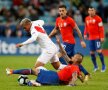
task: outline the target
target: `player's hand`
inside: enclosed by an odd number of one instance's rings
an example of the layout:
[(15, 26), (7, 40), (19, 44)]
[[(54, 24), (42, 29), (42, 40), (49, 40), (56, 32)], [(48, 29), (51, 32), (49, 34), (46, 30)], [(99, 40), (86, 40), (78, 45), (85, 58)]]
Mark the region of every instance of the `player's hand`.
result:
[(101, 43), (102, 43), (106, 40), (103, 38), (100, 39)]
[(20, 43), (15, 45), (17, 46), (15, 47), (22, 47), (24, 45)]
[(87, 40), (88, 39), (86, 34), (85, 36), (84, 34), (84, 39)]
[(86, 43), (83, 41), (81, 41), (81, 46), (84, 48), (86, 48)]

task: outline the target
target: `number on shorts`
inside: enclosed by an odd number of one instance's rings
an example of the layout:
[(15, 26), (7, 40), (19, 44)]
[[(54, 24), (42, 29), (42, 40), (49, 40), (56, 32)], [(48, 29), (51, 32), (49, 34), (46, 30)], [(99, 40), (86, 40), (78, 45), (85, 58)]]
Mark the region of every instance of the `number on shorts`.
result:
[(97, 42), (97, 46), (99, 49), (100, 45), (100, 42)]
[(63, 45), (64, 50), (66, 47), (66, 45)]

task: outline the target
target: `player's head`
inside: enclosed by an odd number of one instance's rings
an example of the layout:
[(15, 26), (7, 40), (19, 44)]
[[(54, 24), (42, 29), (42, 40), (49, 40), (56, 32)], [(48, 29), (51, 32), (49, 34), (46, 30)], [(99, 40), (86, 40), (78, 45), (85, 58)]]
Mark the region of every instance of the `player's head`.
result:
[(22, 19), (22, 21), (20, 23), (20, 24), (28, 33), (30, 31), (31, 25), (31, 20), (27, 18), (26, 18)]
[(69, 61), (69, 64), (75, 63), (76, 64), (81, 64), (81, 63), (83, 59), (83, 55), (81, 53), (77, 52), (71, 59), (71, 61)]
[(95, 16), (96, 12), (95, 8), (91, 7), (88, 8), (88, 13), (91, 17)]
[(67, 10), (65, 5), (60, 5), (59, 8), (59, 13), (60, 17), (61, 17), (63, 18), (67, 16)]

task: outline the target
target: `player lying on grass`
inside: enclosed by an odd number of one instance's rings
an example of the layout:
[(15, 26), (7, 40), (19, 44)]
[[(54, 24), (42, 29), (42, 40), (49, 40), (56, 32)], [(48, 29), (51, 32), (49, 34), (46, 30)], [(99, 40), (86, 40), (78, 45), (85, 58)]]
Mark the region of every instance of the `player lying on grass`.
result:
[[(77, 81), (77, 77), (83, 78), (82, 77), (82, 76), (79, 69), (79, 65), (80, 65), (83, 59), (83, 55), (80, 53), (76, 53), (78, 54), (75, 54), (71, 60), (70, 60), (68, 65), (62, 69), (57, 72), (56, 71), (46, 70), (44, 67), (40, 66), (42, 67), (37, 67), (35, 70), (34, 76), (35, 74), (37, 77), (37, 79), (35, 80), (27, 80), (26, 85), (30, 86), (34, 86), (49, 85), (62, 85), (60, 84), (65, 85), (74, 86), (75, 84), (76, 79)], [(27, 71), (23, 69), (19, 70), (12, 70), (8, 69), (6, 70), (8, 75), (13, 74), (21, 74), (26, 75), (27, 72), (25, 72)], [(34, 68), (33, 71), (31, 68), (31, 72), (34, 72)]]
[[(60, 49), (60, 53), (58, 53), (58, 57), (63, 57), (67, 64), (70, 63), (68, 62), (72, 60), (70, 59), (74, 57), (72, 57), (70, 58), (67, 54), (65, 50), (62, 46), (60, 42), (59, 36), (57, 34), (56, 36), (56, 40), (58, 44)], [(86, 76), (85, 74), (85, 79), (83, 80), (87, 82), (90, 77), (90, 74), (88, 72)], [(82, 67), (81, 63), (79, 66), (79, 68), (81, 72), (85, 73), (83, 72), (84, 68), (83, 71), (81, 67), (80, 69), (81, 66)]]

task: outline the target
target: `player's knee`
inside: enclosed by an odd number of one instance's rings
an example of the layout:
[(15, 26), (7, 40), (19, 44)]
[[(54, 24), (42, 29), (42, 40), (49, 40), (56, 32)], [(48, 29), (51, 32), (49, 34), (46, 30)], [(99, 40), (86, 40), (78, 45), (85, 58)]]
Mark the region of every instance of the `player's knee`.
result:
[(95, 52), (99, 53), (102, 53), (102, 50), (98, 50)]
[(61, 65), (58, 67), (58, 70), (60, 70), (67, 66), (68, 65), (63, 64), (59, 64)]
[(96, 53), (92, 51), (91, 52), (90, 50), (90, 55), (92, 55)]
[(37, 61), (35, 64), (34, 68), (41, 67), (39, 66), (44, 66), (45, 64), (41, 62)]
[(39, 70), (42, 69), (43, 70), (47, 70), (45, 67), (41, 66), (40, 66), (35, 69)]
[(34, 75), (38, 75), (37, 74), (36, 68), (33, 68), (32, 70), (32, 74)]
[(36, 68), (33, 68), (32, 72), (33, 71), (32, 73), (35, 75), (39, 75), (37, 74), (41, 71), (39, 70), (48, 70), (44, 67), (42, 66), (40, 66)]

